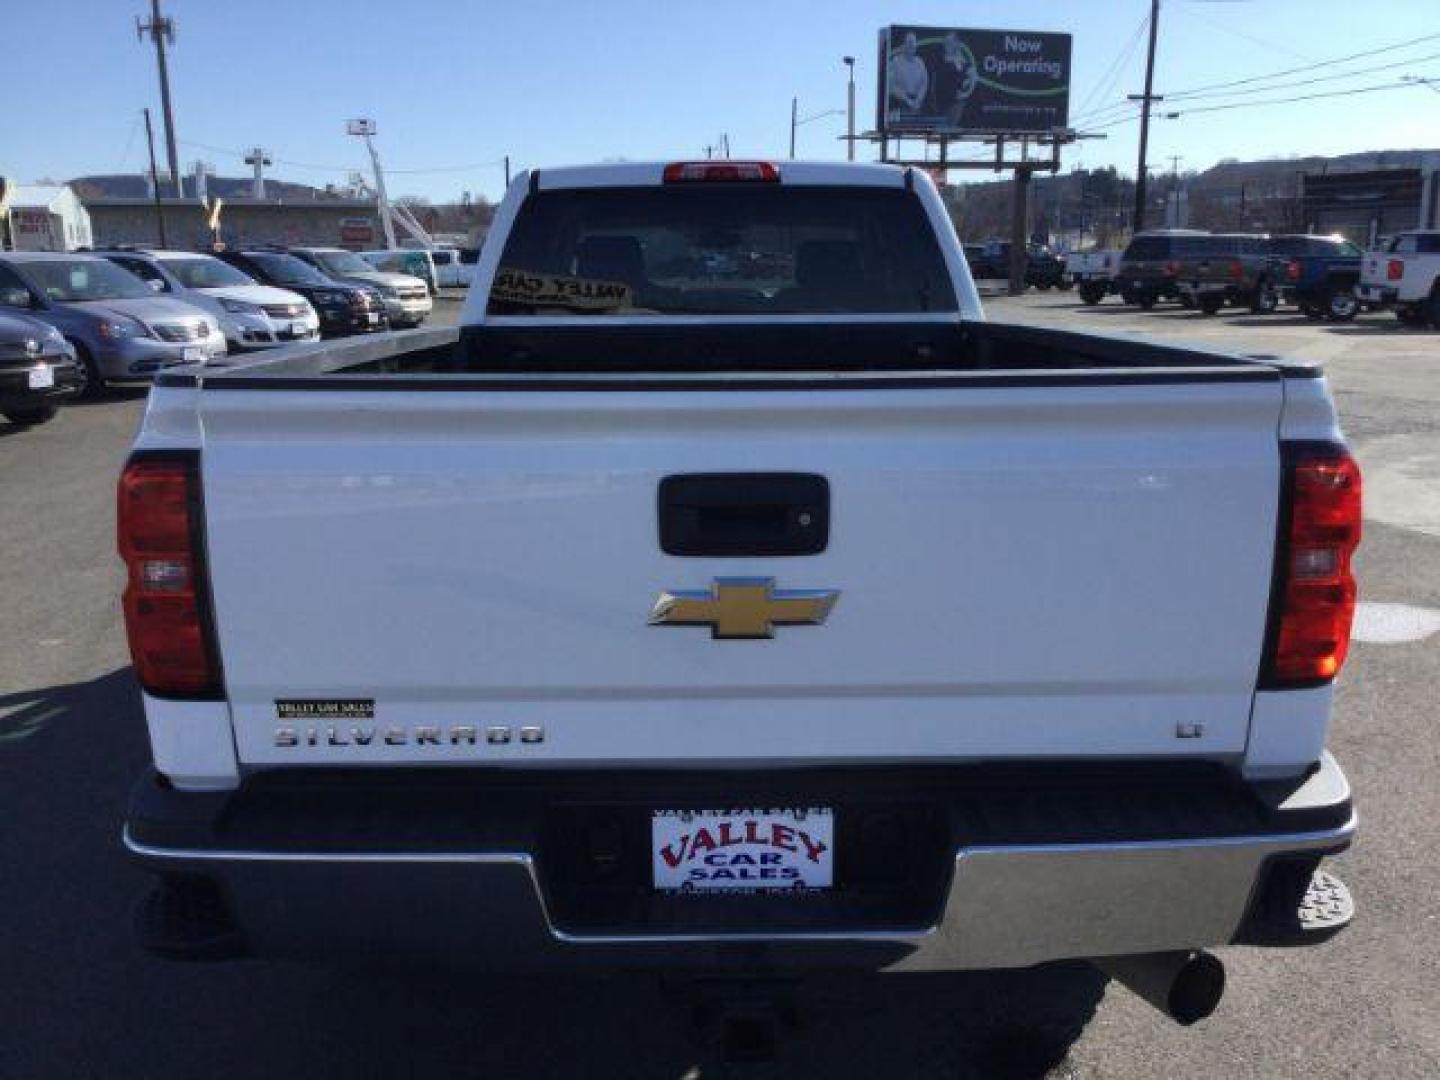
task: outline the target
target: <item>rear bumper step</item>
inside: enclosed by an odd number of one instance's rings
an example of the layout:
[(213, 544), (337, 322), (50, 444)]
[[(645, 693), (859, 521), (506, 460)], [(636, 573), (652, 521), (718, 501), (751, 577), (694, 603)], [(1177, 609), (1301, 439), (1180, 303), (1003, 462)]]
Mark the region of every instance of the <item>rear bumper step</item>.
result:
[[(650, 774), (525, 777), (507, 774), (414, 777), (289, 775), (254, 779), (236, 794), (184, 794), (146, 778), (133, 799), (124, 842), (138, 862), (160, 875), (161, 895), (142, 924), (142, 943), (163, 955), (379, 958), (509, 970), (633, 966), (745, 970), (842, 965), (914, 970), (1016, 967), (1059, 959), (1187, 950), (1237, 941), (1276, 944), (1321, 857), (1348, 847), (1356, 825), (1344, 776), (1328, 754), (1302, 783), (1245, 785), (1214, 771), (1157, 777), (1154, 769), (902, 769), (681, 777)], [(713, 803), (723, 789), (737, 806), (788, 794), (789, 801), (836, 806), (838, 835), (864, 836), (837, 850), (836, 889), (829, 897), (681, 897), (656, 895), (648, 886), (648, 809)], [(1308, 907), (1335, 914), (1334, 893)], [(1287, 943), (1304, 943), (1320, 933), (1295, 933), (1296, 915)], [(888, 862), (879, 854), (898, 844), (906, 858)], [(168, 932), (164, 911), (183, 913)]]

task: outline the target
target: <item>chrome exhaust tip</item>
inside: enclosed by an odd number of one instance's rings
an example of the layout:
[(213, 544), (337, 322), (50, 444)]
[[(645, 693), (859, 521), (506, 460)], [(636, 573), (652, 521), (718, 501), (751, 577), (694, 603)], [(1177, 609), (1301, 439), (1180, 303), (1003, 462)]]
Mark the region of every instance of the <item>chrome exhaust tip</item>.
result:
[(1189, 1026), (1210, 1016), (1219, 1005), (1225, 986), (1225, 970), (1222, 962), (1209, 952), (1196, 950), (1097, 958), (1091, 962), (1104, 973), (1181, 1025)]

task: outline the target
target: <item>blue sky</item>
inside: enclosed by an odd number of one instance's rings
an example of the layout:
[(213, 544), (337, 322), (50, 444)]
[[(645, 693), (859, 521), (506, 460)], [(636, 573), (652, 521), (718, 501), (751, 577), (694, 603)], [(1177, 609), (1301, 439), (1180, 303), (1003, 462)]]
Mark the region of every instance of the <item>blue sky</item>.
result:
[[(258, 143), (272, 151), (277, 178), (321, 184), (368, 165), (360, 142), (343, 134), (347, 117), (374, 116), (392, 194), (452, 198), (465, 188), (495, 198), (502, 188), (501, 156), (510, 154), (516, 168), (598, 160), (698, 157), (725, 132), (734, 156), (781, 157), (786, 153), (791, 95), (799, 96), (801, 116), (845, 107), (843, 54), (856, 55), (858, 124), (872, 126), (876, 30), (889, 22), (1066, 31), (1074, 35), (1073, 119), (1088, 97), (1093, 111), (1142, 88), (1144, 42), (1137, 34), (1149, 0), (972, 0), (968, 3), (754, 0), (708, 2), (408, 0), (165, 0), (179, 31), (171, 69), (182, 165), (204, 157), (226, 176), (246, 173), (235, 153)], [(140, 169), (145, 159), (139, 108), (159, 103), (152, 49), (134, 39), (133, 16), (149, 6), (144, 0), (15, 0), (5, 15), (5, 105), (0, 110), (0, 173), (25, 180)], [(1440, 32), (1440, 0), (1164, 0), (1155, 91), (1171, 92), (1278, 71)], [(1151, 161), (1167, 169), (1169, 154), (1183, 154), (1182, 168), (1204, 168), (1225, 157), (1249, 158), (1440, 145), (1439, 85), (1182, 116), (1152, 127)], [(1409, 74), (1440, 78), (1439, 38), (1307, 76), (1354, 71), (1355, 77), (1251, 96), (1248, 100), (1371, 86)], [(1108, 138), (1067, 150), (1063, 165), (1135, 167), (1137, 124), (1109, 127)], [(844, 116), (835, 114), (800, 128), (799, 157), (842, 159)], [(1192, 100), (1192, 108), (1248, 99)]]

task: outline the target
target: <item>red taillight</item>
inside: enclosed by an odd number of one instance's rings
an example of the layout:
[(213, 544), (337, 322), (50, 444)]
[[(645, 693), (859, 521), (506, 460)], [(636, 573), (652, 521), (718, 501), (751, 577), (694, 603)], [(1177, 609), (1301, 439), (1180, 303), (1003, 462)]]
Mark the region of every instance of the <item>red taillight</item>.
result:
[(760, 161), (708, 161), (676, 162), (665, 165), (662, 179), (666, 183), (705, 182), (780, 182), (780, 172), (773, 163)]
[(1302, 272), (1302, 268), (1300, 262), (1295, 259), (1291, 259), (1287, 265), (1286, 274), (1287, 279), (1292, 282), (1297, 281), (1301, 278)]
[(1404, 274), (1404, 260), (1392, 259), (1387, 262), (1387, 279), (1393, 281), (1397, 281), (1402, 279)]
[(1175, 261), (1171, 261), (1164, 264), (1163, 273), (1167, 276), (1173, 277), (1178, 275), (1179, 271), (1179, 263)]
[(218, 693), (220, 681), (211, 632), (203, 557), (197, 542), (200, 501), (197, 459), (193, 453), (138, 454), (128, 462), (119, 480), (117, 509), (118, 547), (129, 574), (122, 602), (128, 641), (138, 681), (146, 692), (159, 696), (201, 697)]
[(1326, 443), (1283, 443), (1284, 486), (1281, 510), (1289, 515), (1282, 521), (1277, 552), (1275, 599), (1268, 655), (1262, 685), (1274, 689), (1315, 685), (1335, 678), (1345, 661), (1356, 600), (1356, 586), (1350, 563), (1362, 534), (1361, 475), (1357, 464), (1343, 447)]
[(1244, 272), (1243, 264), (1239, 261), (1233, 261), (1229, 267), (1229, 276), (1235, 280), (1239, 280), (1243, 278)]

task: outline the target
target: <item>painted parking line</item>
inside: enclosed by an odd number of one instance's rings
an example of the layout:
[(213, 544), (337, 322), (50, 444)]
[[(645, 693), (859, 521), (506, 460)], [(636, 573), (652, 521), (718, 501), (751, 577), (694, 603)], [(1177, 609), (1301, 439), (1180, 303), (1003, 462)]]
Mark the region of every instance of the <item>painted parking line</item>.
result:
[(1440, 610), (1399, 603), (1360, 602), (1357, 606), (1352, 631), (1352, 640), (1369, 644), (1404, 644), (1422, 641), (1440, 632)]

